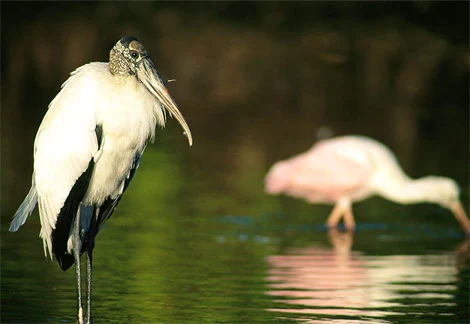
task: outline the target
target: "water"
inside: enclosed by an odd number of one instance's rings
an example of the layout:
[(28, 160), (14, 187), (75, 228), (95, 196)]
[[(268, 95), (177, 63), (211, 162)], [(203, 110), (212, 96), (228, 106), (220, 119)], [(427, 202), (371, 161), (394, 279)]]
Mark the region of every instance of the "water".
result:
[[(408, 227), (383, 223), (359, 223), (355, 235), (338, 231), (327, 232), (322, 226), (286, 221), (281, 230), (276, 224), (279, 216), (253, 217), (234, 216), (195, 218), (169, 211), (165, 206), (157, 215), (130, 212), (129, 204), (124, 202), (119, 211), (99, 236), (95, 250), (94, 281), (94, 315), (96, 323), (284, 323), (302, 321), (314, 323), (330, 322), (347, 323), (464, 323), (468, 315), (468, 246), (463, 246), (462, 236), (456, 228), (430, 228), (415, 224)], [(62, 272), (57, 265), (44, 259), (34, 222), (15, 234), (2, 233), (2, 237), (9, 237), (2, 246), (2, 323), (75, 323), (75, 292), (73, 271)], [(383, 245), (393, 245), (392, 252), (383, 254)]]
[[(463, 205), (469, 207), (468, 45), (455, 30), (464, 19), (456, 18), (444, 31), (434, 4), (417, 16), (433, 13), (432, 26), (403, 20), (396, 6), (385, 19), (363, 21), (358, 11), (375, 12), (344, 4), (340, 25), (334, 17), (324, 16), (325, 7), (301, 8), (305, 16), (291, 15), (287, 4), (251, 3), (249, 11), (228, 2), (192, 12), (178, 5), (142, 3), (129, 12), (127, 4), (110, 3), (65, 5), (57, 3), (37, 10), (12, 3), (3, 6), (2, 21), (2, 73), (1, 323), (76, 323), (74, 270), (63, 272), (56, 263), (44, 258), (37, 211), (17, 233), (8, 233), (8, 224), (31, 184), (33, 139), (47, 106), (70, 71), (89, 60), (105, 60), (111, 46), (123, 32), (135, 34), (147, 46), (162, 74), (177, 80), (168, 86), (183, 112), (194, 135), (194, 145), (190, 148), (178, 124), (170, 119), (165, 130), (157, 130), (156, 143), (148, 147), (136, 176), (113, 216), (98, 235), (94, 255), (93, 318), (99, 323), (469, 323), (469, 245), (452, 213), (432, 204), (398, 205), (377, 197), (353, 205), (358, 228), (354, 234), (327, 230), (323, 224), (332, 206), (312, 205), (292, 198), (267, 196), (263, 190), (263, 178), (272, 163), (308, 149), (320, 136), (356, 133), (373, 137), (389, 145), (409, 176), (442, 175), (454, 178), (461, 187)], [(107, 16), (106, 27), (99, 17)]]

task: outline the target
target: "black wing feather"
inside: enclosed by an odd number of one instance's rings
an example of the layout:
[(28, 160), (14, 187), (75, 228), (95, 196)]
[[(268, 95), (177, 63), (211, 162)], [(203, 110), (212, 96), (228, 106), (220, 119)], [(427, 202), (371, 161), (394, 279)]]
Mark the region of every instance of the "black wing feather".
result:
[(69, 194), (58, 216), (55, 229), (52, 232), (52, 250), (59, 264), (64, 271), (68, 269), (74, 262), (73, 256), (67, 252), (67, 243), (76, 214), (80, 204), (88, 188), (94, 165), (93, 157), (89, 163), (88, 167), (77, 180)]
[[(67, 252), (67, 244), (71, 231), (73, 232), (73, 226), (77, 211), (84, 196), (88, 188), (93, 171), (94, 165), (94, 159), (92, 158), (89, 163), (87, 168), (76, 181), (69, 194), (58, 216), (55, 228), (52, 232), (52, 250), (59, 264), (64, 271), (68, 269), (74, 262), (74, 257)], [(97, 125), (95, 129), (98, 145), (98, 150), (101, 149), (102, 141), (102, 125)]]

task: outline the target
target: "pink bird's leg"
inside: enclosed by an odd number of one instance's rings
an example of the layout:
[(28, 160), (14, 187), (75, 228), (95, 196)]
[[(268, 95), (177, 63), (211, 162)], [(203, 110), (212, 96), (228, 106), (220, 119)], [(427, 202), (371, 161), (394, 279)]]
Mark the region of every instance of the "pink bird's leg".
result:
[(354, 230), (355, 226), (354, 218), (352, 213), (350, 200), (347, 198), (341, 198), (336, 204), (334, 208), (330, 214), (327, 220), (327, 226), (331, 228), (336, 226), (344, 215), (344, 221), (345, 227), (349, 230)]
[(355, 229), (355, 222), (354, 217), (352, 211), (351, 204), (348, 200), (347, 206), (343, 207), (345, 208), (344, 215), (344, 223), (347, 230), (352, 231)]
[(342, 206), (341, 205), (341, 201), (338, 201), (330, 214), (327, 220), (327, 227), (332, 228), (336, 227), (340, 220), (342, 216), (343, 212)]

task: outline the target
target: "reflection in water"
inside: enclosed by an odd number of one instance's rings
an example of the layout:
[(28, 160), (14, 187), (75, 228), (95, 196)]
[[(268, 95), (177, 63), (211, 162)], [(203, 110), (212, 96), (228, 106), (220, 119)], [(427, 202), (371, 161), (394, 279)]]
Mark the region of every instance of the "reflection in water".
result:
[[(314, 246), (291, 249), (284, 255), (271, 255), (267, 259), (270, 268), (267, 279), (269, 290), (266, 294), (277, 297), (275, 301), (279, 306), (268, 310), (276, 312), (319, 315), (330, 319), (354, 316), (369, 318), (377, 324), (377, 318), (404, 315), (407, 308), (415, 307), (423, 309), (423, 312), (433, 311), (438, 315), (445, 315), (449, 306), (456, 306), (453, 294), (457, 288), (455, 284), (458, 272), (455, 266), (455, 257), (452, 253), (431, 255), (409, 255), (367, 256), (357, 251), (351, 251), (353, 232), (343, 233), (333, 229), (328, 235), (334, 249)], [(436, 307), (444, 307), (437, 311)]]

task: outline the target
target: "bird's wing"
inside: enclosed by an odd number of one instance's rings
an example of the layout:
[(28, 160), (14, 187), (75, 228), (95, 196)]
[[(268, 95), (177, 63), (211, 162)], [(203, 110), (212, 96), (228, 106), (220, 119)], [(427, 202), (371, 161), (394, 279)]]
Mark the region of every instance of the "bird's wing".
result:
[(74, 184), (58, 215), (55, 227), (52, 231), (52, 250), (59, 264), (63, 270), (67, 270), (75, 261), (73, 256), (70, 252), (74, 246), (70, 236), (78, 211), (80, 210), (80, 227), (78, 232), (80, 236), (81, 242), (84, 242), (86, 234), (92, 221), (94, 213), (94, 206), (82, 204), (82, 200), (87, 190), (89, 182), (93, 172), (94, 166), (94, 159), (91, 159), (86, 170), (80, 176)]
[(291, 195), (302, 197), (312, 202), (333, 202), (342, 197), (351, 197), (356, 191), (369, 182), (373, 174), (373, 169), (368, 157), (358, 151), (348, 151), (347, 149), (328, 146), (317, 146), (291, 160), (292, 174), (289, 190)]
[[(94, 161), (98, 156), (100, 129), (96, 122), (94, 97), (99, 86), (92, 78), (80, 72), (80, 67), (64, 84), (62, 89), (52, 102), (41, 124), (35, 140), (34, 159), (35, 181), (38, 199), (41, 224), (40, 236), (44, 239), (44, 249), (52, 255), (52, 233), (55, 229), (59, 217), (73, 218), (78, 207), (69, 203), (81, 200), (87, 188), (89, 179), (92, 172)], [(64, 231), (63, 235), (68, 236), (70, 227), (60, 229)], [(64, 212), (60, 212), (64, 207)]]
[(111, 216), (114, 210), (117, 206), (122, 196), (132, 180), (137, 169), (139, 167), (142, 155), (145, 149), (145, 146), (142, 151), (135, 156), (133, 161), (132, 166), (126, 179), (125, 179), (123, 188), (121, 193), (115, 198), (108, 197), (104, 202), (100, 208), (99, 214), (97, 220), (97, 227), (96, 232), (102, 229), (104, 224)]

